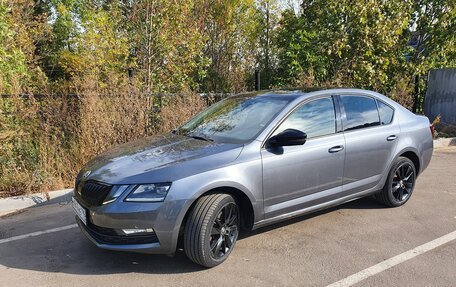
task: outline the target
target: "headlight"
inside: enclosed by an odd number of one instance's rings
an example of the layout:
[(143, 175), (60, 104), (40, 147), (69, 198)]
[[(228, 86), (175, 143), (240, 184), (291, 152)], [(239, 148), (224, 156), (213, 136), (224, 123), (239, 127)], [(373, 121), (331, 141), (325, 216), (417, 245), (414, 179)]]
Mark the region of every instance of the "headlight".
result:
[(112, 202), (116, 200), (119, 196), (121, 196), (123, 192), (130, 188), (131, 191), (131, 187), (135, 187), (134, 186), (126, 185), (114, 185), (108, 195), (103, 202), (103, 204), (107, 204)]
[(164, 200), (166, 196), (171, 185), (171, 183), (159, 183), (155, 184), (139, 185), (126, 197), (125, 201), (132, 202), (159, 202)]

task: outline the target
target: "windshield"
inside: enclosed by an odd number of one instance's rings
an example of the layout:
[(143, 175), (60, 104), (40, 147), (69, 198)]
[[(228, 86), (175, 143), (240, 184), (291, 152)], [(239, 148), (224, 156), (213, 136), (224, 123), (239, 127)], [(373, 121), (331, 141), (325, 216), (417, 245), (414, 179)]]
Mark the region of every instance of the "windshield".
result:
[(259, 96), (245, 95), (243, 96), (238, 96), (225, 99), (215, 104), (196, 116), (176, 131), (176, 133), (204, 140), (213, 140), (219, 142), (228, 142), (243, 143), (253, 140), (267, 125), (293, 98), (285, 96)]

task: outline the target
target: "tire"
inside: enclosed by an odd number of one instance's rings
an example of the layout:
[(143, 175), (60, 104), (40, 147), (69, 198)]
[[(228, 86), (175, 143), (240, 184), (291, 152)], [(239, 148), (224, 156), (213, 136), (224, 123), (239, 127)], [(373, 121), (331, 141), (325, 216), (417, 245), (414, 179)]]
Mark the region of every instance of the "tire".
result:
[(375, 195), (376, 200), (385, 205), (389, 207), (396, 207), (400, 206), (404, 204), (409, 200), (412, 195), (414, 189), (416, 178), (416, 172), (415, 167), (412, 161), (405, 157), (399, 157), (393, 166), (390, 171), (385, 185), (381, 191)]
[(240, 214), (238, 205), (233, 197), (227, 194), (219, 193), (202, 196), (203, 197), (199, 198), (190, 213), (185, 226), (184, 237), (184, 249), (188, 258), (194, 262), (205, 267), (213, 267), (218, 265), (225, 261), (233, 249), (239, 234), (240, 226)]

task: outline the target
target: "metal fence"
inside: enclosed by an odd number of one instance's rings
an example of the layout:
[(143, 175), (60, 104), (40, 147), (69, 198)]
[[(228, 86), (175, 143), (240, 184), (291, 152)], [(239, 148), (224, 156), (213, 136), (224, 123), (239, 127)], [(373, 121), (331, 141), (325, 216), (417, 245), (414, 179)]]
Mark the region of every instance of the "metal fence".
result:
[(428, 75), (426, 95), (424, 101), (424, 112), (431, 122), (439, 115), (441, 124), (447, 124), (456, 125), (456, 68), (446, 68), (444, 69), (439, 69), (431, 70)]

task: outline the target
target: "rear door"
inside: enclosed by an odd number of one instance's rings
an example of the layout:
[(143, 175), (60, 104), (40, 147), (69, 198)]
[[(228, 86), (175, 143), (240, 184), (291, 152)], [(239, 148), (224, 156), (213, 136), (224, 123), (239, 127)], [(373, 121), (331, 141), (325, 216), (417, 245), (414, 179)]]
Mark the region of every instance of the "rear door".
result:
[(346, 148), (344, 169), (343, 186), (344, 194), (346, 195), (355, 193), (369, 189), (377, 185), (383, 174), (388, 171), (389, 163), (392, 161), (397, 141), (400, 135), (400, 129), (398, 124), (394, 122), (394, 109), (376, 98), (360, 94), (346, 94), (338, 97), (342, 113), (342, 119)]

